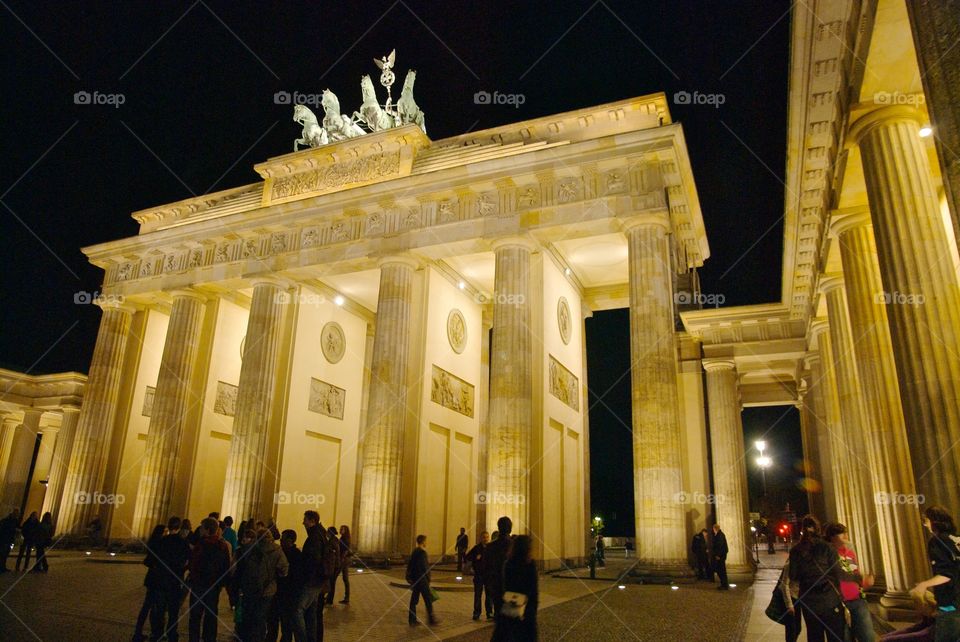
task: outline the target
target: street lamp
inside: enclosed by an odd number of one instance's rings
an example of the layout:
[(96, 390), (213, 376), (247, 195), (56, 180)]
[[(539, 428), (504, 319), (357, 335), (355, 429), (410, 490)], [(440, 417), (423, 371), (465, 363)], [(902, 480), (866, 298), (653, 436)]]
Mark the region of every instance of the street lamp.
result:
[(765, 497), (767, 493), (765, 474), (765, 470), (772, 465), (772, 458), (763, 454), (766, 447), (766, 442), (762, 440), (755, 441), (755, 447), (759, 453), (759, 455), (756, 460), (757, 465), (760, 467), (762, 473), (763, 489), (763, 496)]

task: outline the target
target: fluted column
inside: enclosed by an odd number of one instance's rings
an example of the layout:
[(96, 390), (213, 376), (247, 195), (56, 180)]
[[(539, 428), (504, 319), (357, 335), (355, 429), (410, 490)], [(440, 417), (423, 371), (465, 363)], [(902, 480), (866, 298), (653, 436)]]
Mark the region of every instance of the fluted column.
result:
[(157, 524), (165, 523), (169, 517), (170, 503), (179, 462), (180, 444), (187, 413), (201, 401), (194, 395), (194, 384), (205, 305), (202, 295), (188, 291), (175, 291), (164, 344), (136, 499), (132, 529), (134, 536), (146, 539)]
[(924, 146), (918, 134), (917, 111), (904, 107), (888, 107), (868, 113), (852, 126), (851, 137), (859, 142), (882, 279), (894, 354), (905, 421), (910, 427), (908, 437), (917, 486), (928, 502), (954, 507), (960, 506), (960, 449), (956, 447), (960, 434), (960, 291), (945, 227), (941, 215)]
[(84, 400), (79, 418), (60, 505), (60, 522), (58, 526), (61, 533), (82, 534), (99, 507), (81, 498), (104, 492), (103, 485), (110, 439), (113, 432), (133, 309), (118, 305), (104, 306), (103, 312), (84, 393)]
[(533, 424), (532, 393), (532, 338), (530, 284), (532, 243), (524, 239), (504, 239), (495, 244), (496, 259), (495, 286), (493, 308), (493, 332), (490, 359), (490, 393), (487, 501), (487, 521), (493, 525), (500, 516), (509, 516), (513, 521), (515, 533), (527, 532), (529, 528), (530, 455)]
[(236, 520), (269, 517), (261, 513), (264, 474), (275, 473), (266, 467), (267, 443), (277, 385), (280, 342), (286, 302), (285, 292), (286, 284), (275, 280), (263, 279), (255, 282), (249, 314), (237, 395), (236, 408), (228, 457), (222, 509), (222, 515), (232, 515)]
[(64, 407), (59, 431), (54, 448), (49, 473), (47, 487), (41, 512), (51, 512), (54, 523), (58, 525), (60, 505), (70, 458), (74, 442), (80, 412), (80, 408)]
[(909, 610), (911, 602), (907, 591), (926, 574), (926, 559), (920, 536), (922, 526), (915, 502), (899, 500), (915, 497), (916, 491), (889, 327), (882, 297), (883, 288), (869, 212), (862, 210), (856, 213), (836, 214), (831, 228), (838, 238), (845, 279), (851, 329), (855, 338), (854, 351), (868, 417), (864, 425), (868, 460), (873, 486), (883, 559), (887, 592), (882, 601), (883, 606)]
[(805, 380), (806, 384), (801, 399), (801, 418), (805, 417), (803, 425), (803, 440), (804, 458), (808, 467), (807, 476), (819, 483), (819, 490), (815, 487), (808, 487), (808, 499), (810, 511), (821, 520), (836, 520), (836, 486), (831, 465), (830, 437), (826, 406), (823, 396), (823, 371), (819, 352), (809, 352), (803, 360), (808, 373)]
[(934, 141), (937, 149), (944, 189), (949, 206), (956, 238), (960, 241), (960, 110), (956, 109), (960, 101), (960, 48), (955, 47), (960, 39), (960, 0), (911, 0), (905, 3), (911, 24), (916, 55), (927, 109), (932, 121)]
[(831, 354), (835, 371), (842, 423), (840, 450), (834, 453), (835, 458), (839, 457), (847, 469), (852, 513), (849, 518), (852, 524), (847, 524), (862, 567), (876, 575), (878, 585), (882, 585), (882, 557), (880, 553), (875, 501), (867, 450), (870, 417), (866, 409), (854, 352), (855, 343), (862, 338), (852, 336), (842, 276), (821, 277), (820, 286), (826, 297), (832, 349)]
[(737, 373), (734, 361), (721, 359), (704, 359), (702, 363), (706, 374), (714, 490), (716, 501), (716, 520), (726, 535), (729, 549), (727, 560), (728, 569), (734, 573), (751, 573), (753, 569), (753, 558), (749, 551), (750, 539), (747, 534), (749, 511), (740, 398)]
[(366, 428), (361, 438), (362, 471), (358, 547), (365, 555), (397, 556), (408, 543), (399, 541), (400, 505), (405, 425), (407, 409), (407, 371), (410, 351), (411, 311), (417, 262), (405, 257), (391, 257), (380, 262), (380, 278)]
[(686, 564), (686, 535), (683, 504), (675, 500), (682, 492), (679, 412), (677, 382), (677, 353), (675, 341), (672, 290), (672, 272), (669, 247), (670, 222), (667, 214), (641, 216), (629, 223), (626, 230), (628, 243), (631, 358), (633, 454), (634, 460), (634, 485), (637, 555), (641, 568), (648, 572), (684, 573), (689, 570)]
[(810, 329), (817, 341), (821, 358), (819, 361), (811, 362), (812, 376), (820, 381), (825, 413), (826, 427), (831, 457), (829, 461), (834, 482), (835, 494), (835, 521), (853, 527), (854, 512), (853, 503), (853, 483), (850, 479), (851, 469), (848, 462), (850, 455), (844, 436), (844, 428), (838, 392), (837, 372), (834, 366), (834, 347), (830, 338), (829, 325), (826, 321), (815, 321)]
[(6, 470), (3, 478), (2, 497), (0, 501), (0, 514), (5, 515), (14, 509), (22, 509), (26, 501), (30, 471), (33, 460), (39, 428), (39, 424), (43, 411), (27, 408), (24, 412), (23, 422), (16, 427), (10, 449)]

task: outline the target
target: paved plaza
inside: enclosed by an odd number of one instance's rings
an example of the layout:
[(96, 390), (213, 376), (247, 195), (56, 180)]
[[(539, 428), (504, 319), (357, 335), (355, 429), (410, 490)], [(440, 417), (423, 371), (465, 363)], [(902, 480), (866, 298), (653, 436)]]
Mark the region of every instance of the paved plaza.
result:
[[(584, 580), (543, 576), (540, 580), (541, 601), (540, 618), (541, 640), (698, 640), (709, 631), (712, 640), (741, 640), (747, 623), (751, 591), (745, 586), (723, 594), (707, 583), (684, 584), (677, 591), (663, 585), (628, 584), (622, 590), (609, 580)], [(5, 573), (0, 579), (0, 637), (4, 642), (26, 640), (128, 642), (144, 592), (142, 585), (144, 570), (139, 556), (117, 557), (108, 562), (101, 554), (87, 558), (80, 553), (64, 552), (51, 557), (49, 575)], [(325, 640), (407, 640), (420, 639), (489, 640), (493, 629), (489, 623), (471, 621), (472, 592), (443, 591), (435, 609), (442, 622), (437, 627), (418, 626), (412, 629), (406, 622), (406, 607), (410, 592), (389, 583), (402, 577), (399, 569), (388, 572), (367, 572), (352, 576), (351, 605), (336, 605), (325, 612)], [(225, 596), (221, 603), (221, 640), (231, 640), (232, 618)], [(434, 571), (434, 582), (456, 583), (454, 572)], [(607, 565), (610, 577), (625, 563)], [(186, 639), (186, 617), (180, 627), (182, 639)]]

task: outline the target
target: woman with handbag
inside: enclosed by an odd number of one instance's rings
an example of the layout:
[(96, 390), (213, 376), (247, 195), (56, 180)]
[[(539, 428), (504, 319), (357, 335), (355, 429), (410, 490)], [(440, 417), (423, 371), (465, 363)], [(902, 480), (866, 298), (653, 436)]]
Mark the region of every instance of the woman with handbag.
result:
[(790, 563), (788, 559), (783, 568), (769, 604), (765, 612), (767, 616), (785, 627), (785, 642), (796, 642), (802, 629), (801, 616), (796, 603), (799, 596), (799, 587), (798, 583), (789, 579), (790, 570)]
[(870, 589), (874, 583), (874, 577), (871, 573), (864, 575), (861, 571), (856, 553), (849, 547), (849, 542), (845, 525), (838, 523), (831, 523), (824, 530), (824, 538), (837, 549), (842, 567), (840, 588), (845, 605), (851, 614), (850, 642), (875, 642), (876, 637), (873, 627), (872, 620), (863, 589)]
[(840, 591), (840, 562), (837, 550), (820, 536), (820, 524), (811, 514), (802, 519), (802, 534), (800, 542), (791, 549), (789, 555), (789, 579), (799, 584), (799, 603), (807, 628), (807, 642), (844, 642), (846, 624), (845, 617), (846, 608), (843, 603)]
[(531, 557), (532, 541), (529, 535), (520, 535), (515, 538), (508, 558), (503, 567), (503, 604), (497, 617), (495, 629), (492, 642), (533, 642), (537, 641), (538, 575), (536, 566)]

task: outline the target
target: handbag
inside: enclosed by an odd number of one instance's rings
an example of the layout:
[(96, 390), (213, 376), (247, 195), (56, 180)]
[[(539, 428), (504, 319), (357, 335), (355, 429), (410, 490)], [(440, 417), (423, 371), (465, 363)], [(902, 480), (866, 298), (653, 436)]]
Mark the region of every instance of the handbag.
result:
[(782, 620), (789, 612), (782, 592), (778, 583), (773, 590), (771, 599), (765, 611), (767, 617), (776, 622), (782, 624)]
[(499, 612), (505, 617), (513, 619), (523, 619), (528, 600), (527, 596), (521, 593), (506, 591), (503, 596), (503, 604)]
[(430, 590), (431, 602), (435, 602), (439, 600), (440, 598), (440, 594), (435, 588), (431, 587)]

